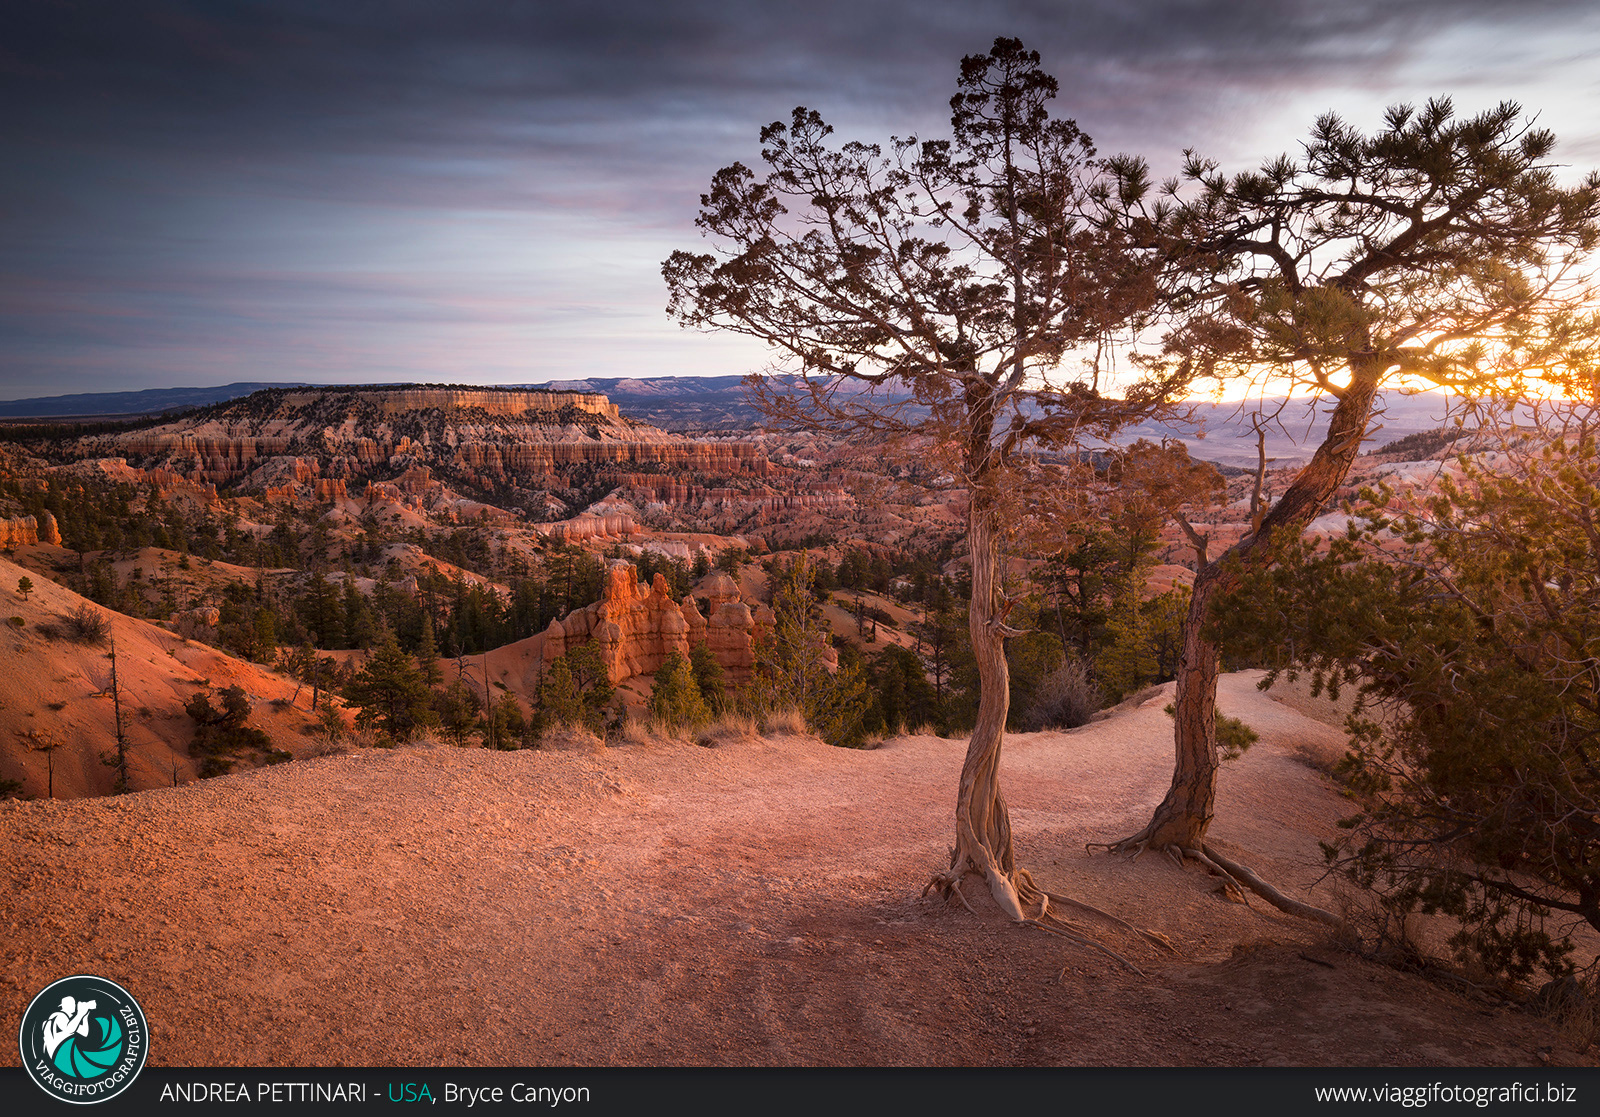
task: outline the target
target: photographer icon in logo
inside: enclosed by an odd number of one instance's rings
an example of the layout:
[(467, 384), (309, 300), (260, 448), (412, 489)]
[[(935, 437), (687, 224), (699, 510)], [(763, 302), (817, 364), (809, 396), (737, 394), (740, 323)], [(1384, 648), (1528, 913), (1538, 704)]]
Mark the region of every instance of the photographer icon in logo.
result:
[(131, 1084), (145, 1064), (148, 1050), (148, 1030), (144, 1014), (132, 995), (112, 981), (89, 975), (79, 975), (54, 982), (35, 997), (24, 1013), (18, 1035), (23, 1068), (42, 1089), (60, 1100), (80, 1104), (104, 1101), (119, 1094)]

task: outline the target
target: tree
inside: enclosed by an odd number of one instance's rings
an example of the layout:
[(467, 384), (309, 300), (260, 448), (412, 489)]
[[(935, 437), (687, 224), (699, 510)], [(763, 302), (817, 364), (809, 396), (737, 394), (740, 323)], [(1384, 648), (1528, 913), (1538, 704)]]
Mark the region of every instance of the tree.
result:
[(691, 670), (697, 687), (712, 711), (720, 713), (726, 708), (727, 701), (725, 672), (706, 642), (703, 638), (691, 648), (690, 657)]
[(432, 621), (430, 617), (424, 613), (422, 620), (420, 640), (416, 657), (417, 663), (426, 684), (431, 687), (439, 685), (443, 679)]
[(43, 753), (46, 757), (47, 769), (47, 797), (53, 799), (53, 778), (54, 754), (64, 743), (60, 737), (52, 732), (35, 729), (28, 733), (30, 751)]
[(785, 381), (752, 379), (752, 392), (775, 421), (923, 450), (957, 473), (968, 490), (967, 541), (972, 571), (970, 627), (982, 685), (979, 713), (957, 791), (954, 856), (932, 884), (952, 897), (968, 875), (982, 878), (1007, 914), (1017, 920), (1046, 918), (1047, 897), (1014, 862), (1010, 824), (999, 782), (1000, 741), (1010, 702), (1005, 657), (1008, 603), (997, 578), (1002, 498), (1017, 480), (1016, 466), (1033, 448), (1059, 448), (1084, 435), (1148, 413), (1176, 390), (1178, 376), (1140, 382), (1118, 399), (1093, 360), (1064, 387), (1049, 382), (1052, 371), (1128, 322), (1149, 299), (1151, 274), (1135, 220), (1116, 220), (1133, 201), (1097, 163), (1089, 140), (1074, 123), (1048, 114), (1057, 85), (1018, 40), (1000, 38), (988, 54), (963, 58), (948, 139), (893, 139), (889, 148), (858, 142), (830, 146), (831, 129), (818, 113), (802, 108), (761, 130), (765, 178), (738, 162), (715, 174), (696, 223), (714, 243), (711, 253), (674, 252), (664, 265), (671, 314), (685, 326), (731, 330), (767, 342), (798, 376)]
[(222, 710), (218, 710), (212, 705), (208, 690), (197, 691), (185, 705), (185, 711), (195, 723), (195, 734), (189, 749), (190, 755), (200, 759), (199, 776), (206, 777), (219, 775), (229, 770), (234, 763), (226, 755), (241, 749), (271, 749), (271, 741), (265, 732), (247, 724), (252, 711), (248, 698), (241, 687), (234, 685), (221, 691)]
[(753, 651), (752, 681), (747, 693), (750, 701), (762, 711), (792, 706), (799, 710), (811, 731), (832, 745), (858, 744), (868, 700), (861, 668), (841, 663), (832, 652), (830, 629), (812, 589), (814, 566), (806, 552), (801, 552), (788, 566), (775, 569), (772, 582), (774, 622), (758, 634)]
[[(1170, 348), (1225, 374), (1285, 377), (1333, 402), (1327, 433), (1310, 460), (1260, 519), (1258, 529), (1199, 570), (1185, 622), (1175, 715), (1175, 767), (1171, 787), (1147, 826), (1111, 848), (1177, 850), (1229, 868), (1205, 840), (1213, 814), (1217, 768), (1215, 701), (1219, 651), (1205, 624), (1215, 599), (1247, 569), (1269, 562), (1273, 539), (1299, 533), (1338, 491), (1374, 419), (1380, 388), (1426, 383), (1470, 394), (1546, 366), (1596, 328), (1594, 319), (1576, 313), (1588, 294), (1574, 278), (1583, 258), (1600, 240), (1600, 176), (1591, 174), (1576, 188), (1558, 186), (1549, 158), (1556, 141), (1508, 102), (1471, 119), (1458, 119), (1449, 100), (1388, 109), (1382, 129), (1367, 137), (1331, 113), (1318, 119), (1299, 159), (1285, 155), (1230, 178), (1190, 151), (1183, 174), (1194, 195), (1181, 201), (1182, 183), (1169, 181), (1152, 215), (1175, 249), (1166, 292), (1185, 317), (1168, 337)], [(1132, 159), (1118, 165), (1136, 193), (1144, 168)]]
[(34, 589), (34, 585), (29, 577), (23, 576), (19, 578), (17, 585), (17, 592), (25, 602), (28, 600), (29, 596)]
[(1129, 539), (1130, 564), (1145, 546), (1154, 549), (1160, 530), (1169, 519), (1178, 525), (1193, 548), (1198, 566), (1206, 564), (1209, 537), (1201, 535), (1184, 512), (1185, 508), (1206, 508), (1226, 497), (1226, 484), (1219, 470), (1209, 462), (1192, 460), (1184, 443), (1173, 440), (1158, 445), (1141, 438), (1128, 447), (1112, 450), (1108, 479), (1114, 483), (1111, 512), (1125, 538)]
[(1461, 922), (1452, 944), (1493, 970), (1524, 978), (1536, 965), (1557, 973), (1569, 969), (1566, 934), (1549, 930), (1552, 912), (1600, 927), (1600, 545), (1594, 526), (1600, 491), (1600, 410), (1593, 395), (1585, 404), (1539, 404), (1540, 430), (1519, 433), (1492, 467), (1462, 458), (1457, 481), (1446, 475), (1438, 493), (1421, 508), (1394, 507), (1389, 493), (1372, 494), (1355, 531), (1320, 548), (1298, 537), (1280, 542), (1274, 569), (1246, 572), (1216, 618), (1225, 640), (1263, 658), (1274, 671), (1311, 670), (1315, 686), (1357, 685), (1364, 706), (1350, 722), (1351, 746), (1343, 771), (1358, 808), (1341, 840), (1325, 847), (1330, 862), (1397, 912), (1445, 912)]
[(482, 706), (476, 691), (459, 677), (443, 689), (434, 693), (433, 704), (442, 729), (453, 738), (457, 747), (465, 747), (467, 736), (477, 724), (479, 712)]
[(541, 728), (581, 724), (583, 711), (582, 699), (574, 680), (568, 660), (563, 656), (555, 661), (545, 673), (539, 687), (539, 716)]
[(114, 752), (102, 756), (102, 763), (116, 771), (112, 790), (119, 795), (132, 790), (128, 762), (128, 745), (121, 705), (121, 692), (117, 662), (116, 645), (114, 635), (110, 641), (110, 649), (107, 657), (110, 662), (110, 677), (108, 689), (113, 701), (116, 748)]
[(591, 641), (567, 650), (563, 655), (580, 698), (584, 723), (598, 731), (603, 725), (605, 708), (615, 696), (615, 689), (610, 680), (609, 673), (596, 642)]
[(321, 665), (315, 649), (308, 639), (297, 650), (280, 652), (278, 668), (296, 680), (296, 688), (289, 701), (292, 706), (304, 686), (310, 684), (313, 689), (311, 708), (314, 713), (317, 707)]
[(401, 650), (392, 631), (385, 629), (380, 634), (378, 646), (344, 690), (345, 701), (358, 709), (355, 722), (360, 726), (376, 725), (393, 741), (407, 741), (417, 728), (433, 724), (432, 692), (412, 658)]
[(651, 718), (673, 731), (702, 724), (710, 720), (710, 711), (697, 685), (689, 663), (680, 652), (672, 651), (655, 673), (649, 708)]
[(492, 729), (489, 735), (496, 749), (510, 751), (523, 747), (527, 721), (516, 698), (508, 692), (502, 694), (500, 698), (486, 714), (486, 720), (492, 722)]

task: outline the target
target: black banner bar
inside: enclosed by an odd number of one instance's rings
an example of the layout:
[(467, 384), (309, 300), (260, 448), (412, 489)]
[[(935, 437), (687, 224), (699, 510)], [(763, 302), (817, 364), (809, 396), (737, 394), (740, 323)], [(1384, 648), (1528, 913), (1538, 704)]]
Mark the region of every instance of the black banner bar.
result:
[(1116, 1114), (1219, 1112), (1234, 1114), (1397, 1112), (1588, 1114), (1600, 1110), (1600, 1068), (1449, 1069), (1297, 1068), (870, 1069), (631, 1068), (441, 1069), (146, 1068), (127, 1092), (106, 1102), (75, 1106), (46, 1096), (19, 1068), (0, 1068), (0, 1113), (17, 1117), (74, 1112), (134, 1117), (258, 1113), (423, 1115), (569, 1113), (579, 1117), (643, 1114), (820, 1114), (831, 1117), (860, 1113), (879, 1117), (913, 1111), (977, 1113), (1040, 1106), (1041, 1113)]

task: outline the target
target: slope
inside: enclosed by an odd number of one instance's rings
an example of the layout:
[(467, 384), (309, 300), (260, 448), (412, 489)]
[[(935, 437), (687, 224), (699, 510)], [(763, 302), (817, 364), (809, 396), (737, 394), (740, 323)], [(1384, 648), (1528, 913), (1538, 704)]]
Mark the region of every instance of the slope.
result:
[[(70, 638), (63, 618), (92, 603), (39, 574), (0, 557), (0, 658), (7, 666), (0, 674), (0, 779), (21, 779), (23, 794), (46, 796), (51, 782), (57, 799), (108, 794), (116, 777), (100, 758), (115, 747), (115, 720), (110, 688), (109, 640), (115, 640), (125, 728), (130, 746), (130, 781), (135, 790), (194, 780), (196, 768), (186, 749), (195, 729), (183, 706), (207, 681), (213, 688), (241, 685), (254, 706), (251, 723), (264, 729), (277, 747), (298, 755), (315, 744), (304, 732), (311, 724), (308, 689), (295, 708), (287, 705), (296, 685), (273, 672), (112, 610), (98, 610), (107, 621), (108, 642), (88, 644)], [(25, 602), (16, 591), (18, 580), (27, 575), (36, 586)], [(49, 739), (61, 742), (51, 756), (36, 750)]]

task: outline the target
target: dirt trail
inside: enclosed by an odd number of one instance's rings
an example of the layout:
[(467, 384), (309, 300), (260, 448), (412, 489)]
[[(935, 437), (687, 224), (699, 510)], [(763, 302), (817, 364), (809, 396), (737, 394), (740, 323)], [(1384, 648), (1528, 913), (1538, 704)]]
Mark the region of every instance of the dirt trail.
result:
[[(1202, 873), (1149, 854), (1137, 861), (1085, 853), (1085, 844), (1134, 830), (1166, 789), (1172, 740), (1165, 693), (1080, 731), (1009, 737), (1003, 769), (1021, 860), (1047, 885), (1171, 936), (1183, 956), (1165, 956), (1104, 928), (1097, 933), (1146, 971), (1145, 977), (1052, 936), (920, 897), (922, 886), (947, 855), (953, 791), (965, 743), (913, 736), (862, 753), (795, 738), (707, 748), (681, 744), (637, 745), (592, 752), (376, 751), (304, 762), (115, 799), (0, 804), (0, 1003), (14, 1021), (32, 994), (56, 977), (87, 970), (123, 983), (142, 1001), (152, 1027), (152, 1062), (177, 1065), (870, 1064), (1048, 1065), (1053, 1064), (1524, 1064), (1575, 1058), (1540, 1018), (1478, 1003), (1337, 951), (1315, 929), (1266, 910), (1222, 902)], [(1261, 743), (1224, 771), (1215, 840), (1302, 895), (1318, 876), (1316, 838), (1331, 834), (1343, 802), (1305, 758), (1338, 754), (1340, 733), (1228, 676), (1219, 704), (1263, 733)]]

